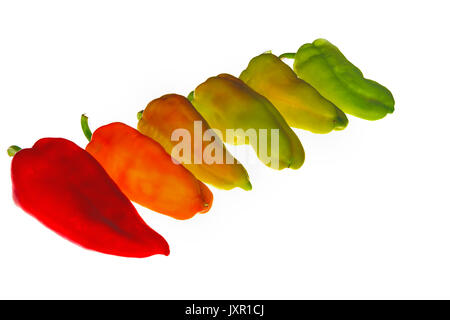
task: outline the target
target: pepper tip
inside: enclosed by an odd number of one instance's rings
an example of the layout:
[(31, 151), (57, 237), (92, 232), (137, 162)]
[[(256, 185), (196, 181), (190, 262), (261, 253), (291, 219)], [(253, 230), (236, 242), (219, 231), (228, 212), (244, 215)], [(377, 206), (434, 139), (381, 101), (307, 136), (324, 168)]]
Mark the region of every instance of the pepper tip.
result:
[(252, 185), (250, 181), (248, 180), (240, 187), (244, 190), (247, 191), (251, 191), (252, 189)]

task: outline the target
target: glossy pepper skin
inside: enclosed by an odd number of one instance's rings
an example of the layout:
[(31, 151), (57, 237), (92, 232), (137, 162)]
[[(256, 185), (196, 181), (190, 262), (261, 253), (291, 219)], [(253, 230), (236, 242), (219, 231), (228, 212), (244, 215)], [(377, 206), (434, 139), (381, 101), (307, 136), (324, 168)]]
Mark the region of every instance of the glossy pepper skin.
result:
[(86, 151), (96, 158), (129, 199), (150, 209), (181, 220), (192, 218), (197, 213), (205, 213), (212, 207), (213, 195), (207, 186), (197, 179), (185, 168), (181, 165), (173, 162), (169, 154), (154, 140), (142, 134), (135, 129), (125, 124), (117, 122), (98, 128), (93, 134), (92, 139), (86, 147)]
[(61, 138), (45, 138), (36, 142), (32, 148), (20, 150), (16, 153), (12, 161), (11, 170), (13, 190), (13, 197), (17, 205), (34, 217), (47, 227), (69, 240), (85, 248), (108, 254), (129, 257), (145, 257), (157, 254), (169, 255), (169, 247), (164, 238), (149, 227), (138, 214), (135, 208), (102, 167), (90, 154), (72, 142)]
[[(202, 142), (203, 136), (206, 130), (212, 131), (209, 125), (205, 120), (195, 109), (188, 99), (180, 95), (174, 94), (169, 94), (161, 97), (150, 102), (142, 113), (142, 117), (138, 123), (138, 131), (160, 143), (163, 148), (192, 173), (198, 179), (219, 188), (227, 190), (237, 187), (247, 190), (251, 190), (251, 186), (248, 175), (245, 169), (226, 149), (221, 140), (216, 137), (206, 142)], [(172, 135), (176, 129), (180, 129), (189, 134), (190, 154), (181, 154), (177, 152), (172, 152), (175, 146), (182, 142), (176, 140), (172, 140)], [(208, 161), (208, 150), (213, 146), (216, 150), (220, 150), (222, 155), (220, 163), (212, 163)], [(200, 127), (196, 126), (200, 123)]]
[[(235, 132), (241, 134), (228, 142), (236, 144), (251, 144), (262, 161), (267, 165), (275, 169), (282, 169), (287, 168), (298, 169), (303, 164), (305, 156), (304, 151), (299, 139), (286, 122), (282, 116), (269, 100), (249, 87), (240, 79), (228, 74), (222, 74), (209, 78), (195, 89), (192, 103), (199, 112), (212, 127), (221, 131), (222, 136), (226, 137), (226, 129), (243, 129)], [(260, 128), (267, 131), (267, 141), (261, 141), (257, 138), (250, 142), (249, 136), (243, 133), (249, 129), (254, 129), (258, 138)], [(272, 129), (278, 129), (278, 154), (270, 155), (272, 136)], [(267, 151), (261, 157), (259, 148), (261, 143), (266, 143)], [(266, 156), (276, 157), (275, 163), (267, 160)]]
[(393, 113), (395, 104), (394, 99), (390, 91), (386, 88), (373, 80), (365, 79), (362, 72), (348, 60), (345, 57), (338, 48), (325, 39), (317, 39), (312, 43), (308, 43), (300, 47), (295, 55), (294, 66), (294, 70), (299, 77), (309, 83), (321, 93), (326, 98), (337, 105), (343, 111), (354, 116), (369, 120), (375, 120), (383, 118), (389, 113)]
[(342, 130), (347, 126), (348, 120), (344, 113), (340, 110), (332, 103), (319, 94), (312, 86), (297, 77), (293, 70), (278, 57), (270, 53), (264, 53), (253, 58), (246, 69), (241, 73), (240, 78), (249, 86), (272, 102), (291, 127), (298, 128), (310, 131), (314, 133), (328, 133), (334, 130)]

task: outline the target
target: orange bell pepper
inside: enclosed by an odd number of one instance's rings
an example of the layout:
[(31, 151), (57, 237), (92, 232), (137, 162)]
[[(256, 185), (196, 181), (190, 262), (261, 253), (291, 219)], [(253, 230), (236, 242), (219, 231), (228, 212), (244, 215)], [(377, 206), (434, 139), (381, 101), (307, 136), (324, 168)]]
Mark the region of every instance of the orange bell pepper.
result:
[[(197, 213), (205, 213), (212, 207), (213, 196), (208, 187), (196, 178), (180, 164), (176, 164), (161, 146), (154, 140), (140, 133), (135, 129), (125, 124), (116, 122), (98, 128), (94, 133), (86, 149), (103, 167), (129, 199), (147, 208), (180, 220), (189, 219)], [(90, 133), (86, 134), (87, 118), (83, 115), (82, 122), (84, 132), (88, 138)]]
[[(180, 95), (174, 94), (169, 94), (161, 97), (150, 102), (143, 112), (139, 117), (138, 130), (145, 135), (154, 139), (160, 143), (167, 152), (171, 154), (175, 159), (181, 163), (200, 180), (206, 183), (212, 184), (216, 187), (227, 190), (237, 187), (250, 191), (252, 187), (246, 170), (226, 149), (220, 137), (216, 136), (208, 142), (203, 141), (205, 134), (212, 131), (209, 125), (197, 111), (188, 99)], [(173, 135), (177, 128), (189, 134), (188, 141), (189, 147), (186, 153), (178, 154), (176, 152), (172, 152), (180, 142), (173, 140)], [(216, 158), (213, 162), (208, 160), (208, 150), (216, 150)]]

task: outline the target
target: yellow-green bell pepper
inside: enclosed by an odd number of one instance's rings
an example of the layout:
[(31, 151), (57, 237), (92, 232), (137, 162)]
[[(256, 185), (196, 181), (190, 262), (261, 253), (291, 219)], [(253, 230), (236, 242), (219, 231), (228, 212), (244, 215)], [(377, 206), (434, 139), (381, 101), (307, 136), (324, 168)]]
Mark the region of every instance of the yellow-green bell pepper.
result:
[(293, 70), (276, 56), (270, 53), (264, 53), (253, 58), (246, 69), (241, 73), (240, 78), (248, 85), (271, 101), (273, 104), (283, 116), (291, 127), (303, 129), (316, 133), (328, 133), (333, 130), (342, 130), (347, 126), (348, 120), (344, 113), (340, 110), (332, 103), (319, 94), (312, 86), (297, 77)]
[[(297, 169), (303, 165), (305, 154), (299, 139), (269, 100), (249, 87), (240, 79), (228, 74), (221, 74), (208, 79), (197, 87), (191, 97), (193, 105), (212, 127), (220, 132), (226, 138), (226, 142), (236, 144), (250, 144), (257, 153), (260, 160), (270, 167), (276, 169), (290, 168)], [(227, 132), (234, 132), (231, 138)]]

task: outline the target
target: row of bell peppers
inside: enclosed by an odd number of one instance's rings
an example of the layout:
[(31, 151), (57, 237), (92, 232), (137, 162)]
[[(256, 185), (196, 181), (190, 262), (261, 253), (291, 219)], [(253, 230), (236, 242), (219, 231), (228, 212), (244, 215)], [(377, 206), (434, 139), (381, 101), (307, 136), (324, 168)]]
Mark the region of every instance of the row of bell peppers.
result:
[[(178, 156), (172, 152), (176, 144), (171, 138), (173, 131), (182, 128), (194, 135), (194, 123), (200, 120), (202, 132), (211, 128), (224, 133), (228, 129), (266, 129), (270, 137), (270, 129), (279, 129), (279, 152), (276, 169), (299, 169), (306, 158), (301, 142), (291, 127), (303, 129), (316, 133), (326, 133), (336, 130), (342, 130), (349, 124), (345, 113), (369, 120), (377, 120), (394, 111), (394, 100), (390, 91), (373, 80), (365, 79), (361, 71), (348, 61), (336, 47), (326, 40), (320, 39), (300, 47), (296, 53), (286, 53), (279, 56), (267, 52), (253, 58), (239, 77), (223, 74), (209, 78), (186, 97), (175, 94), (168, 94), (152, 101), (138, 115), (137, 130), (125, 124), (117, 122), (100, 127), (92, 135), (85, 114), (81, 119), (82, 128), (89, 142), (84, 150), (69, 140), (58, 138), (45, 138), (36, 142), (32, 148), (22, 150), (16, 146), (9, 147), (8, 152), (13, 158), (11, 170), (14, 200), (23, 209), (49, 228), (71, 241), (86, 248), (104, 253), (128, 257), (145, 257), (157, 254), (169, 255), (169, 247), (164, 238), (148, 226), (138, 214), (131, 201), (155, 211), (177, 219), (188, 219), (199, 213), (206, 213), (212, 207), (213, 195), (205, 183), (227, 190), (238, 187), (248, 191), (252, 188), (247, 171), (227, 150), (223, 142), (216, 137), (212, 142), (217, 150), (222, 150), (223, 161), (197, 163), (194, 158), (203, 155), (206, 146), (192, 147), (192, 152)], [(250, 143), (259, 157), (258, 147), (243, 136), (228, 142), (236, 144)], [(294, 58), (293, 69), (283, 62), (284, 58)], [(272, 163), (265, 161), (266, 166), (273, 167)]]

